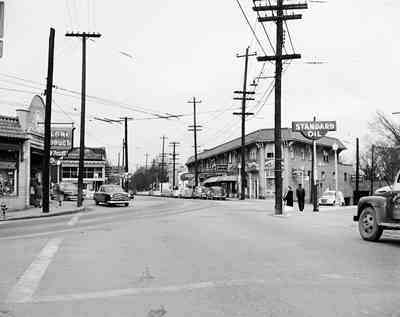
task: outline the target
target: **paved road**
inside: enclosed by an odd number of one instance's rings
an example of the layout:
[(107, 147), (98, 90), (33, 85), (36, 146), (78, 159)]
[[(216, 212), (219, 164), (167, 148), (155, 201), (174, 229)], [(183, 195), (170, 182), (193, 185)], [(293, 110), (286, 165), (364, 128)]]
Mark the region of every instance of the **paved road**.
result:
[(325, 209), (318, 213), (294, 213), (288, 217), (272, 217), (272, 204), (264, 201), (227, 202), (179, 200), (160, 198), (139, 197), (130, 208), (93, 207), (92, 211), (71, 216), (6, 223), (0, 224), (0, 253), (2, 257), (0, 275), (0, 316), (203, 316), (400, 316), (400, 235), (388, 232), (380, 243), (367, 243), (360, 239), (355, 225), (351, 221), (353, 209)]

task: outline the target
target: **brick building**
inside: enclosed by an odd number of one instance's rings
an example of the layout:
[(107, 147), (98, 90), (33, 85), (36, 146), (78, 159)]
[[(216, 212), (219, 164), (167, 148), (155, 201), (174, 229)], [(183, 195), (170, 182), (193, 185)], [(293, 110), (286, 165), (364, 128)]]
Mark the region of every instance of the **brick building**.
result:
[[(246, 135), (245, 139), (246, 149), (246, 195), (251, 198), (262, 198), (273, 197), (275, 190), (274, 161), (274, 129), (261, 129)], [(218, 184), (225, 187), (230, 196), (236, 196), (240, 187), (240, 167), (241, 139), (238, 138), (202, 152), (198, 154), (198, 166), (200, 182), (207, 184)], [(282, 131), (283, 144), (282, 149), (283, 156), (282, 169), (283, 185), (285, 190), (289, 184), (294, 188), (301, 182), (306, 190), (306, 199), (309, 199), (311, 184), (310, 180), (312, 153), (312, 142), (304, 137), (299, 133), (285, 127)], [(332, 147), (335, 142), (338, 146), (338, 156), (346, 148), (340, 140), (330, 137), (324, 137), (317, 141), (317, 169), (318, 189), (320, 194), (327, 189), (334, 189), (335, 183), (335, 161)], [(338, 189), (343, 192), (345, 197), (352, 197), (351, 176), (354, 168), (350, 165), (342, 164), (339, 160), (338, 169)], [(194, 157), (190, 157), (186, 164), (190, 172), (194, 173)]]

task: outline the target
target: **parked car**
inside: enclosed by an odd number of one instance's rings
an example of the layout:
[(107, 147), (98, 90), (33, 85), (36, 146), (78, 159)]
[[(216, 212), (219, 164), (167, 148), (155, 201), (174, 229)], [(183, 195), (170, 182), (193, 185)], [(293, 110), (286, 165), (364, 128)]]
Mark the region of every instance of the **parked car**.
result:
[(193, 198), (202, 199), (207, 199), (207, 195), (208, 189), (206, 187), (202, 186), (198, 186), (194, 189), (193, 194)]
[(186, 187), (183, 187), (179, 189), (179, 198), (192, 198), (193, 192), (194, 191), (190, 188)]
[(114, 205), (121, 204), (125, 206), (129, 206), (129, 198), (128, 193), (123, 190), (121, 186), (115, 185), (102, 185), (99, 189), (94, 195), (94, 200), (96, 205), (101, 204), (99, 203), (104, 203), (108, 205)]
[(211, 199), (221, 200), (225, 200), (226, 198), (226, 193), (223, 187), (219, 186), (213, 186), (210, 188), (211, 192)]
[(94, 195), (95, 191), (89, 190), (83, 190), (84, 196), (85, 198), (89, 199), (93, 199), (94, 197)]
[(382, 191), (371, 196), (362, 197), (358, 203), (357, 213), (353, 218), (353, 220), (358, 222), (359, 231), (362, 239), (369, 241), (378, 241), (383, 233), (384, 230), (400, 230), (400, 173), (398, 171), (394, 184), (389, 187), (390, 191)]
[(68, 182), (62, 182), (58, 185), (60, 185), (60, 190), (63, 194), (63, 199), (64, 201), (73, 200), (77, 200), (78, 194), (78, 187), (76, 184)]
[(343, 194), (341, 191), (336, 191), (328, 190), (323, 193), (323, 195), (319, 198), (318, 203), (320, 205), (329, 205), (333, 206), (337, 205), (340, 206), (344, 206), (345, 204), (345, 202)]
[(172, 197), (177, 198), (179, 197), (180, 191), (178, 189), (174, 189), (176, 190), (173, 190), (172, 195)]

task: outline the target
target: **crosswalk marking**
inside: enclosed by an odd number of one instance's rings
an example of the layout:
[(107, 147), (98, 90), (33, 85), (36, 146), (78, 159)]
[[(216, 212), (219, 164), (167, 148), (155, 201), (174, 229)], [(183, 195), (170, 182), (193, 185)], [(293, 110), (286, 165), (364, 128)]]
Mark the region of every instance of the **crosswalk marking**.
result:
[(47, 243), (28, 268), (20, 278), (9, 294), (7, 298), (6, 302), (11, 303), (24, 303), (31, 302), (34, 294), (38, 288), (39, 284), (52, 260), (56, 254), (63, 239), (64, 238), (55, 238), (48, 241)]

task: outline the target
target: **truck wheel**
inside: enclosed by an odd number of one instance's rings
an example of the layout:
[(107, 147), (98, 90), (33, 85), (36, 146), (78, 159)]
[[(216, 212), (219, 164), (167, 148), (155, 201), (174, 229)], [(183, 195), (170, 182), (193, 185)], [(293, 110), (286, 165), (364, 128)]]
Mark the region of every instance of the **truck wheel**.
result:
[(366, 207), (361, 213), (359, 220), (359, 231), (361, 236), (364, 240), (371, 241), (378, 241), (381, 236), (383, 232), (383, 228), (378, 225), (376, 216), (376, 212), (373, 208), (369, 207)]

